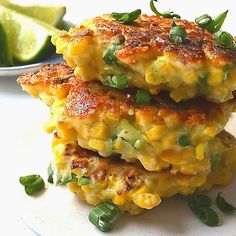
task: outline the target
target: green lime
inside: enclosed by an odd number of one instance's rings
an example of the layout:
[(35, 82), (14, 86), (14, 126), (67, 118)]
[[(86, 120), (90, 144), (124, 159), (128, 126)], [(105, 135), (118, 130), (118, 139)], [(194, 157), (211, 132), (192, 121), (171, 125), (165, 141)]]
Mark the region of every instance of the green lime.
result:
[(13, 65), (13, 61), (11, 52), (6, 33), (2, 25), (0, 23), (0, 49), (1, 53), (0, 54), (0, 66), (9, 66)]
[(58, 31), (56, 28), (50, 25), (33, 18), (24, 15), (3, 6), (0, 6), (0, 22), (4, 28), (6, 32), (9, 42), (12, 53), (15, 60), (21, 63), (27, 63), (36, 61), (46, 57), (50, 52), (54, 49), (50, 41), (52, 35), (57, 33)]
[(66, 12), (66, 8), (63, 6), (43, 6), (37, 5), (27, 6), (14, 4), (10, 2), (5, 0), (1, 0), (0, 5), (2, 5), (18, 12), (37, 19), (56, 27), (59, 26), (62, 20), (62, 19)]

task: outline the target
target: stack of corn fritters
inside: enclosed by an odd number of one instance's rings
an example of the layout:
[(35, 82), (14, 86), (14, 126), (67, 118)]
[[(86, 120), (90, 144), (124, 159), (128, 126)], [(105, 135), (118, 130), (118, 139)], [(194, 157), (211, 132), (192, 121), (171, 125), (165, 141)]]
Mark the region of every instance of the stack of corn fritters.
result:
[[(39, 72), (25, 74), (18, 78), (18, 83), (34, 97), (42, 99), (50, 108), (50, 120), (45, 126), (47, 131), (54, 134), (52, 148), (55, 155), (53, 167), (62, 182), (66, 182), (72, 176), (73, 180), (68, 183), (69, 188), (88, 203), (94, 205), (109, 200), (113, 201), (124, 213), (137, 214), (143, 209), (150, 209), (160, 204), (162, 198), (170, 197), (176, 194), (190, 195), (199, 190), (208, 189), (215, 185), (228, 185), (236, 168), (236, 138), (223, 130), (236, 104), (233, 93), (236, 88), (236, 49), (214, 44), (213, 34), (188, 21), (175, 19), (176, 24), (184, 27), (187, 32), (187, 40), (179, 45), (170, 42), (169, 33), (173, 19), (168, 19), (156, 16), (141, 15), (134, 23), (129, 25), (119, 23), (108, 14), (87, 21), (76, 27), (71, 28), (68, 32), (62, 31), (52, 39), (58, 53), (63, 55), (66, 62), (42, 67)], [(127, 85), (118, 87), (117, 77), (125, 77)], [(137, 94), (142, 93), (147, 99), (143, 103), (137, 100)]]

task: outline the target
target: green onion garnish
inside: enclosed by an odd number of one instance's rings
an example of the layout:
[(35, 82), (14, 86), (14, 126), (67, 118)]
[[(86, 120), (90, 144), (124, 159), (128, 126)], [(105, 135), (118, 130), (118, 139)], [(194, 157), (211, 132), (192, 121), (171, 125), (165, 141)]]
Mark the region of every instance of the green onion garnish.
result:
[(53, 179), (54, 172), (52, 166), (52, 164), (50, 163), (47, 170), (48, 174), (48, 182), (53, 184), (54, 180)]
[(211, 164), (212, 168), (218, 167), (222, 161), (222, 155), (216, 154), (217, 155), (213, 155), (211, 158)]
[(228, 203), (227, 203), (223, 197), (221, 197), (221, 193), (222, 192), (218, 193), (216, 200), (216, 204), (217, 206), (223, 213), (228, 214), (232, 214), (236, 209), (235, 207)]
[(186, 39), (187, 35), (187, 33), (184, 27), (180, 26), (176, 26), (172, 28), (171, 29), (169, 35), (170, 41), (175, 44), (177, 44), (184, 43)]
[(202, 195), (195, 195), (197, 196), (192, 196), (188, 198), (188, 204), (190, 208), (197, 217), (204, 223), (209, 226), (214, 226), (218, 225), (219, 221), (219, 219), (217, 213), (209, 207), (212, 205), (212, 201), (208, 196)]
[(188, 146), (192, 143), (191, 142), (188, 135), (184, 134), (180, 136), (177, 143), (181, 146), (186, 147), (184, 146)]
[(216, 17), (213, 20), (212, 17), (207, 14), (202, 15), (196, 18), (195, 19), (195, 23), (199, 25), (198, 26), (205, 29), (210, 32), (214, 33), (218, 31), (219, 31), (222, 26), (227, 15), (228, 11), (226, 11), (220, 14)]
[(111, 87), (119, 89), (123, 89), (128, 87), (128, 78), (125, 76), (119, 75), (121, 76), (115, 76), (111, 77), (109, 81), (108, 80), (108, 85)]
[(220, 44), (223, 45), (228, 48), (232, 48), (235, 47), (236, 44), (232, 35), (227, 32), (223, 31), (218, 31), (218, 32), (214, 34), (214, 39), (216, 44)]
[(110, 65), (115, 63), (117, 62), (117, 58), (114, 54), (114, 52), (122, 45), (120, 44), (116, 44), (114, 43), (104, 52), (103, 59), (104, 60), (106, 64)]
[(154, 13), (159, 16), (162, 16), (164, 18), (179, 18), (179, 19), (181, 18), (180, 15), (176, 14), (172, 11), (168, 11), (161, 13), (157, 10), (154, 4), (154, 1), (157, 2), (157, 0), (151, 0), (150, 3), (150, 7), (153, 12)]
[(90, 184), (91, 182), (90, 178), (81, 176), (81, 177), (78, 178), (77, 184), (78, 186), (82, 186)]
[(119, 208), (113, 203), (109, 201), (105, 202), (104, 202), (98, 205), (90, 211), (89, 216), (89, 221), (93, 224), (100, 230), (103, 232), (108, 232), (112, 230), (112, 226), (111, 221), (113, 221), (115, 219), (119, 212)]
[(235, 65), (235, 63), (231, 63), (230, 65), (226, 66), (226, 68), (224, 70), (224, 79), (225, 81), (228, 77), (228, 76), (232, 69)]
[(151, 97), (147, 91), (143, 90), (138, 90), (136, 94), (135, 99), (136, 104), (149, 104), (151, 100)]
[(40, 175), (29, 175), (27, 176), (21, 176), (19, 180), (21, 184), (25, 187), (25, 192), (29, 195), (33, 195), (38, 192), (44, 189), (45, 185), (44, 181)]
[(141, 10), (139, 9), (137, 9), (129, 13), (119, 13), (113, 12), (112, 15), (113, 18), (123, 24), (129, 24), (135, 21), (141, 13)]

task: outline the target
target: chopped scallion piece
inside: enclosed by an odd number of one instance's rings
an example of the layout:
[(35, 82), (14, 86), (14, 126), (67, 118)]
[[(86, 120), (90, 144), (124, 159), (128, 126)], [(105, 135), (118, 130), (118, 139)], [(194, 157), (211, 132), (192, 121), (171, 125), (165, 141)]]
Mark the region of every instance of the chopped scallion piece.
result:
[(224, 198), (222, 197), (221, 196), (222, 193), (220, 193), (222, 192), (218, 193), (216, 200), (216, 204), (217, 206), (223, 213), (228, 214), (232, 214), (236, 209), (236, 208), (227, 202), (226, 202)]
[(54, 180), (53, 181), (53, 176), (54, 172), (52, 168), (52, 164), (50, 163), (47, 170), (48, 174), (48, 182), (53, 184)]
[(117, 21), (118, 21), (123, 24), (129, 24), (135, 21), (141, 13), (141, 10), (139, 9), (137, 9), (129, 13), (118, 13), (114, 12), (112, 13), (112, 17)]
[(119, 75), (121, 76), (115, 76), (111, 77), (109, 81), (108, 80), (108, 85), (111, 87), (119, 89), (123, 89), (128, 87), (128, 78), (125, 76)]
[(232, 48), (235, 47), (236, 44), (232, 35), (227, 32), (223, 31), (218, 31), (218, 32), (214, 34), (214, 39), (216, 44), (220, 44), (223, 45), (228, 48)]
[(211, 157), (211, 164), (212, 168), (218, 167), (222, 161), (222, 156), (218, 154), (214, 155)]
[(81, 177), (78, 178), (77, 184), (78, 186), (82, 186), (87, 185), (91, 183), (91, 179), (90, 178), (81, 176)]
[(218, 31), (219, 31), (222, 26), (227, 15), (228, 11), (226, 11), (220, 14), (216, 17), (213, 20), (212, 17), (207, 14), (202, 15), (196, 18), (195, 19), (195, 23), (199, 25), (198, 26), (205, 29), (210, 32), (214, 33)]
[(210, 207), (212, 205), (212, 201), (208, 196), (199, 194), (200, 195), (194, 195), (189, 197), (188, 200), (189, 205), (197, 205), (199, 207)]
[(44, 181), (40, 175), (30, 175), (28, 176), (24, 176), (20, 177), (19, 181), (25, 188), (25, 192), (29, 195), (33, 195), (38, 192), (44, 189), (45, 185)]
[(157, 2), (157, 0), (151, 0), (150, 3), (150, 7), (153, 12), (154, 13), (159, 16), (162, 16), (164, 18), (179, 18), (180, 20), (180, 15), (176, 14), (172, 11), (168, 11), (161, 13), (157, 10), (154, 4), (154, 1)]
[(184, 134), (185, 135), (181, 135), (178, 140), (178, 144), (181, 146), (186, 147), (184, 146), (188, 146), (192, 143), (191, 142), (188, 135)]
[(176, 26), (172, 28), (171, 29), (169, 35), (170, 41), (175, 44), (177, 44), (184, 43), (186, 39), (187, 35), (187, 33), (184, 27), (180, 26)]
[(100, 230), (103, 232), (108, 232), (112, 230), (112, 225), (110, 222), (114, 220), (118, 214), (119, 212), (119, 208), (113, 203), (109, 201), (105, 202), (104, 202), (98, 205), (90, 211), (89, 216), (89, 221), (93, 224)]
[(149, 104), (151, 100), (151, 97), (147, 91), (143, 90), (138, 90), (135, 97), (135, 102), (138, 104)]
[(106, 64), (110, 65), (116, 63), (117, 61), (117, 59), (115, 55), (114, 56), (114, 52), (122, 45), (118, 44), (114, 44), (114, 42), (105, 52), (103, 56), (103, 60), (104, 60)]

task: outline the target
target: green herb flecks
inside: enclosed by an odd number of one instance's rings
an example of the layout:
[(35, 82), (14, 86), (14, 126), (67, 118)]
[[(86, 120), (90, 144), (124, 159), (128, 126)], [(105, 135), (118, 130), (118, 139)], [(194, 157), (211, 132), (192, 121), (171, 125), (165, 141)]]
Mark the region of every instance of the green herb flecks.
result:
[(82, 186), (87, 185), (91, 183), (91, 179), (90, 178), (81, 176), (81, 177), (78, 178), (77, 184), (78, 186)]
[(197, 217), (204, 223), (209, 226), (214, 226), (218, 225), (219, 221), (219, 219), (217, 213), (212, 209), (209, 207), (212, 205), (212, 201), (208, 196), (202, 195), (196, 195), (188, 198), (188, 204), (190, 208)]
[(129, 13), (118, 13), (114, 12), (112, 13), (112, 17), (117, 21), (123, 24), (130, 24), (134, 22), (139, 16), (141, 14), (141, 10), (139, 9), (137, 9)]
[(220, 14), (216, 17), (213, 20), (212, 17), (207, 14), (202, 15), (196, 18), (195, 19), (195, 23), (200, 27), (205, 29), (210, 32), (214, 33), (218, 31), (219, 31), (223, 24), (227, 15), (228, 11), (226, 11)]
[(220, 193), (222, 192), (218, 193), (216, 200), (216, 204), (217, 206), (223, 213), (228, 214), (232, 214), (236, 209), (236, 208), (227, 202), (225, 200), (221, 195), (223, 193)]
[(113, 203), (109, 201), (105, 202), (104, 202), (98, 205), (90, 211), (89, 216), (89, 221), (94, 225), (100, 230), (103, 232), (108, 232), (112, 230), (112, 226), (111, 222), (116, 218), (119, 212), (119, 208)]
[(189, 136), (185, 134), (184, 134), (180, 136), (177, 143), (181, 146), (183, 147), (188, 146), (192, 143), (191, 142)]
[(227, 32), (223, 31), (219, 31), (214, 34), (214, 36), (215, 44), (220, 45), (222, 45), (228, 48), (234, 48), (236, 45), (236, 44), (232, 35)]
[(157, 2), (157, 0), (151, 0), (150, 3), (150, 7), (153, 12), (154, 13), (159, 16), (163, 17), (164, 18), (176, 18), (180, 19), (181, 18), (180, 15), (177, 14), (172, 11), (168, 11), (161, 13), (156, 9), (154, 2)]
[(138, 90), (135, 96), (135, 100), (136, 104), (149, 104), (151, 101), (151, 97), (147, 91), (143, 90)]
[(184, 27), (180, 26), (175, 26), (172, 28), (171, 29), (169, 33), (169, 37), (170, 41), (174, 44), (180, 44), (185, 42), (187, 37), (187, 33)]
[(107, 65), (111, 65), (117, 62), (118, 59), (117, 58), (114, 53), (115, 53), (115, 51), (123, 44), (119, 44), (113, 43), (107, 48), (108, 49), (104, 52), (103, 59)]
[(52, 164), (50, 163), (47, 170), (48, 174), (48, 182), (53, 184), (54, 180), (53, 179), (54, 171), (52, 167)]
[(40, 175), (29, 175), (27, 176), (21, 176), (19, 180), (21, 184), (25, 187), (25, 192), (29, 195), (33, 195), (39, 192), (44, 189), (45, 185), (44, 181)]
[(111, 87), (119, 89), (124, 89), (128, 87), (128, 80), (127, 76), (120, 75), (118, 76), (113, 76), (108, 80), (107, 84)]

